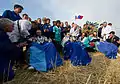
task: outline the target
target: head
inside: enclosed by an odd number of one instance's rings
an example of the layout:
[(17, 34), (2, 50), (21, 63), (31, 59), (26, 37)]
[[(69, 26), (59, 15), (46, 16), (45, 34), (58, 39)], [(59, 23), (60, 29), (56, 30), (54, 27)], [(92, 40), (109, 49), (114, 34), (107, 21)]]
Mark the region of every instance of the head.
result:
[(84, 31), (82, 34), (82, 37), (87, 37), (87, 35)]
[(100, 24), (100, 27), (103, 28), (103, 24)]
[(112, 37), (116, 34), (114, 33), (116, 32), (112, 31), (108, 34), (111, 34), (108, 36)]
[(41, 30), (37, 30), (36, 33), (37, 36), (41, 36), (42, 34)]
[(41, 24), (41, 18), (38, 18), (37, 21), (38, 24)]
[(66, 33), (66, 36), (69, 37), (70, 37), (70, 33)]
[(64, 27), (64, 23), (62, 22), (61, 21), (60, 27)]
[(74, 21), (72, 24), (72, 29), (74, 26)]
[(97, 32), (95, 30), (93, 34), (95, 38), (96, 36), (97, 38)]
[(24, 8), (20, 5), (16, 4), (14, 6), (14, 12), (17, 14), (21, 13)]
[(56, 21), (53, 21), (53, 26), (56, 26)]
[(29, 18), (27, 14), (23, 14), (22, 17), (24, 19), (28, 20), (28, 18)]
[(84, 29), (87, 28), (86, 24), (84, 24), (83, 27)]
[(92, 24), (90, 24), (89, 27), (91, 28), (95, 25)]
[(48, 17), (46, 20), (47, 25), (48, 24), (50, 24), (50, 19)]
[(32, 23), (32, 28), (38, 29), (37, 28), (38, 26), (36, 22), (34, 21), (30, 22)]
[(47, 22), (47, 18), (45, 17), (43, 18), (42, 19), (43, 23), (46, 24)]
[(92, 37), (94, 36), (94, 33), (90, 33), (89, 36)]
[(103, 25), (105, 28), (107, 26), (107, 22), (104, 22)]
[(32, 22), (31, 21), (33, 20), (29, 17), (28, 16), (28, 21)]
[(6, 18), (1, 18), (0, 21), (0, 29), (1, 27), (3, 31), (4, 30), (6, 32), (12, 32), (14, 28), (14, 22)]
[(74, 24), (74, 29), (75, 29), (79, 26), (77, 24)]
[(61, 22), (59, 21), (61, 20), (57, 20), (56, 23), (57, 25), (55, 26), (60, 27)]
[(37, 23), (37, 20), (34, 20), (35, 23)]
[(108, 23), (109, 26), (112, 26), (112, 23)]
[(66, 27), (69, 26), (68, 22), (66, 21), (65, 23)]

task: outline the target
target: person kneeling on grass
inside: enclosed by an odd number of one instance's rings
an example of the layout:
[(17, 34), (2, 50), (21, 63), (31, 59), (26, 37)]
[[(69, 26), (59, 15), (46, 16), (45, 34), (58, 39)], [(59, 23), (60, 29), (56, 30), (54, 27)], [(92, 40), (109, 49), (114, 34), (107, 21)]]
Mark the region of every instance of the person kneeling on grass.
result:
[(11, 32), (13, 31), (13, 27), (14, 25), (12, 21), (6, 18), (1, 18), (0, 21), (0, 84), (2, 84), (4, 81), (8, 81), (13, 79), (14, 77), (14, 71), (12, 69), (14, 61), (20, 56), (20, 53), (19, 48), (17, 48), (9, 39), (9, 35), (8, 37), (7, 32)]

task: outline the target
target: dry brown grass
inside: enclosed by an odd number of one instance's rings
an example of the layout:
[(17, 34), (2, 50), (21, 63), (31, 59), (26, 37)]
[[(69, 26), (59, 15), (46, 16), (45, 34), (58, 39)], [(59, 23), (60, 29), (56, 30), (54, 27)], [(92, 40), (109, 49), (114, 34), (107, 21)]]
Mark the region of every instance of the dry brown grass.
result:
[(64, 66), (58, 67), (58, 68), (48, 72), (49, 73), (42, 72), (38, 72), (26, 70), (18, 70), (16, 71), (16, 75), (14, 79), (6, 84), (120, 84), (120, 58), (119, 58), (115, 60), (110, 60), (106, 58), (103, 54), (99, 53), (90, 53), (90, 54), (92, 57), (92, 63), (90, 65), (86, 66), (75, 67), (71, 65), (69, 61), (65, 61), (64, 64)]

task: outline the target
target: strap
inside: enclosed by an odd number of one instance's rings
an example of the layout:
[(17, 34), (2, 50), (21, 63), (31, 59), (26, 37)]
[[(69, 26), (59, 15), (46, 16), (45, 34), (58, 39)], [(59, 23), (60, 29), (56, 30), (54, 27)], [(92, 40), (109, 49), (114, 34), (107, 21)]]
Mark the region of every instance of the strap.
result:
[(21, 29), (19, 23), (19, 19), (17, 22), (18, 29), (20, 36), (20, 40), (22, 36), (21, 35)]
[(19, 33), (21, 34), (21, 32), (19, 24), (19, 20), (18, 19), (17, 24)]

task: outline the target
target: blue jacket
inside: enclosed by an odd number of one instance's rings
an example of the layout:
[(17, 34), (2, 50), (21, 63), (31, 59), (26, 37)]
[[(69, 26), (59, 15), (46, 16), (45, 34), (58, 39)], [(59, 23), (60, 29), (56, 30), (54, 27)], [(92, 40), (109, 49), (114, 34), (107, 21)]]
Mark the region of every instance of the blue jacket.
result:
[(47, 37), (48, 39), (50, 36), (50, 27), (51, 27), (50, 24), (44, 24), (43, 26), (43, 30), (46, 29), (48, 29), (49, 31), (49, 32), (43, 32), (43, 35)]
[(13, 21), (19, 20), (22, 19), (18, 13), (18, 15), (13, 11), (7, 10), (3, 13), (2, 17), (5, 18), (7, 18)]
[(0, 80), (4, 80), (2, 78), (4, 72), (4, 74), (5, 80), (7, 78), (8, 74), (8, 67), (9, 69), (9, 75), (8, 79), (10, 80), (14, 77), (14, 73), (12, 69), (12, 65), (14, 64), (12, 64), (15, 59), (17, 59), (18, 56), (19, 58), (20, 53), (18, 48), (13, 44), (11, 42), (9, 39), (8, 34), (7, 36), (6, 32), (4, 32), (1, 28), (0, 31)]

